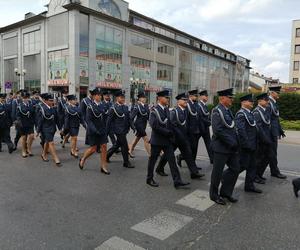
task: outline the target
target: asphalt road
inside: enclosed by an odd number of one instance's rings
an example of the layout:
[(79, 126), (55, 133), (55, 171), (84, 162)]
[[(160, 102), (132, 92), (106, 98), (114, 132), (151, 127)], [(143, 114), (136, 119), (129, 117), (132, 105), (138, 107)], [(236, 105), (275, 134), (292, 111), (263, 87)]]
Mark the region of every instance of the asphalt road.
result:
[[(240, 177), (235, 193), (239, 198), (239, 203), (223, 207), (215, 205), (207, 198), (211, 169), (202, 143), (200, 144), (198, 164), (202, 166), (206, 176), (203, 180), (192, 181), (191, 190), (175, 190), (172, 185), (171, 177), (155, 177), (161, 186), (156, 189), (145, 185), (147, 158), (141, 143), (135, 152), (136, 158), (134, 159), (135, 169), (126, 169), (122, 167), (121, 155), (113, 156), (110, 166), (111, 176), (102, 175), (99, 170), (99, 156), (95, 155), (87, 162), (84, 171), (79, 170), (77, 161), (69, 156), (69, 144), (65, 150), (58, 146), (58, 153), (63, 163), (63, 168), (56, 168), (53, 162), (45, 163), (40, 159), (40, 148), (36, 140), (34, 148), (35, 157), (23, 159), (19, 150), (12, 155), (8, 155), (4, 146), (5, 151), (0, 154), (0, 249), (113, 249), (254, 249), (299, 249), (300, 241), (298, 236), (300, 211), (299, 202), (293, 195), (290, 180), (300, 174), (299, 165), (300, 145), (286, 144), (279, 144), (279, 164), (284, 173), (289, 175), (288, 180), (279, 180), (268, 177), (267, 185), (261, 187), (265, 192), (261, 195), (247, 194), (243, 192), (243, 176)], [(184, 166), (181, 171), (184, 180), (189, 181), (188, 169)], [(79, 147), (82, 152), (85, 147), (81, 140)]]

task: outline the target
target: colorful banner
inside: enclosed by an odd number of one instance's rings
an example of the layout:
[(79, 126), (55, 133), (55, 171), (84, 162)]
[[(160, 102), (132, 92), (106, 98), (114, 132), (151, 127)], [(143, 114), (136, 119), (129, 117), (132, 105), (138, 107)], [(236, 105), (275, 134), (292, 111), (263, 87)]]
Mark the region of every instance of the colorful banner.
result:
[(61, 51), (49, 52), (48, 57), (48, 73), (49, 71), (48, 80), (48, 85), (51, 86), (68, 86), (69, 84), (68, 62), (68, 50), (63, 50), (65, 51)]

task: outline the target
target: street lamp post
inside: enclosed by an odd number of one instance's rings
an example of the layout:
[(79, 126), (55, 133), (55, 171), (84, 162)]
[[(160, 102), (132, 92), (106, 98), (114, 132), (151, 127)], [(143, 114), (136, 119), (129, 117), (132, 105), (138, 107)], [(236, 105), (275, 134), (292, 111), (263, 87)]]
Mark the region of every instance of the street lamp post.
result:
[(15, 68), (14, 71), (16, 75), (17, 76), (19, 77), (18, 86), (18, 90), (22, 89), (21, 88), (21, 79), (23, 75), (23, 77), (25, 76), (27, 72), (26, 69), (24, 69), (20, 72), (18, 68)]

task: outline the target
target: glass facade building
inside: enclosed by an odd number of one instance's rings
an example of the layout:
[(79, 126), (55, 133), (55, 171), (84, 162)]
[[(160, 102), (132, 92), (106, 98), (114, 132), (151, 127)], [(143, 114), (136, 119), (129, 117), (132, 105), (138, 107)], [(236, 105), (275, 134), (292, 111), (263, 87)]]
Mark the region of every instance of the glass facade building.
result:
[(0, 29), (0, 69), (1, 91), (11, 92), (23, 87), (30, 90), (50, 91), (55, 92), (64, 89), (82, 98), (87, 94), (88, 90), (97, 86), (101, 88), (109, 89), (113, 92), (118, 89), (125, 89), (127, 101), (133, 102), (139, 90), (145, 91), (150, 103), (155, 102), (156, 92), (165, 89), (169, 89), (173, 100), (177, 94), (195, 88), (208, 90), (211, 96), (215, 95), (216, 91), (224, 88), (233, 87), (238, 91), (246, 90), (249, 85), (249, 77), (250, 61), (229, 51), (190, 35), (133, 11), (128, 8), (128, 3), (121, 0), (83, 0), (80, 4), (67, 1), (59, 5), (57, 1), (50, 1), (47, 12), (36, 15), (28, 15), (24, 20)]

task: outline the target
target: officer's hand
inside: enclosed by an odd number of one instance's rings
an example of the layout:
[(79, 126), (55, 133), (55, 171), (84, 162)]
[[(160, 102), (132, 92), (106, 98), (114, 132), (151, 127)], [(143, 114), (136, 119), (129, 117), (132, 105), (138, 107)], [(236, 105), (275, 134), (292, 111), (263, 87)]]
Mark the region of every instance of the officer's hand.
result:
[(284, 138), (286, 137), (285, 132), (283, 130), (281, 133), (281, 137)]

